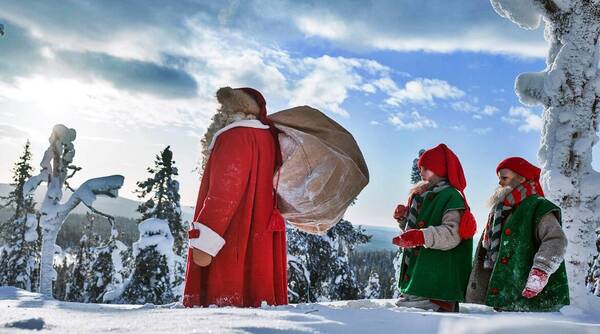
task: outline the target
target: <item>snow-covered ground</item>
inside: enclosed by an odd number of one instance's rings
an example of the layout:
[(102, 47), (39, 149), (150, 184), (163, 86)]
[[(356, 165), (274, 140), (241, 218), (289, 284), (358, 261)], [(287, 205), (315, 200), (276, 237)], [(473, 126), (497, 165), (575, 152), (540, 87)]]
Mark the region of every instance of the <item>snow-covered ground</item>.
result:
[(457, 314), (430, 313), (413, 309), (395, 307), (392, 300), (368, 300), (294, 305), (253, 309), (225, 308), (206, 308), (184, 309), (178, 306), (83, 304), (44, 300), (41, 295), (10, 287), (0, 287), (0, 333), (22, 333), (42, 327), (42, 332), (67, 333), (277, 333), (378, 333), (442, 333), (446, 334), (475, 333), (542, 333), (546, 334), (591, 333), (600, 333), (600, 315), (585, 314), (572, 307), (565, 308), (559, 313), (499, 313), (485, 307), (467, 304), (462, 306), (461, 313)]

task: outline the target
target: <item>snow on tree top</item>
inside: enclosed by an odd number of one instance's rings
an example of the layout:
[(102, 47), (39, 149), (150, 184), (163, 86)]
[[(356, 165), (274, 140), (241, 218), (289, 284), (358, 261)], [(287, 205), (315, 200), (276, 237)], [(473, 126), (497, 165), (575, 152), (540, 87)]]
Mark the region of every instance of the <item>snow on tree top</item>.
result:
[(51, 143), (57, 141), (59, 141), (66, 144), (66, 143), (73, 142), (76, 138), (76, 130), (71, 128), (67, 128), (64, 124), (58, 124), (53, 127), (53, 128), (50, 140)]
[(133, 244), (133, 250), (134, 256), (137, 256), (141, 250), (148, 247), (155, 246), (157, 251), (169, 257), (172, 257), (174, 240), (167, 221), (162, 219), (154, 218), (150, 218), (141, 222), (138, 227), (140, 234), (139, 240)]
[(499, 15), (512, 21), (523, 28), (533, 30), (539, 27), (541, 20), (541, 15), (536, 6), (533, 0), (490, 0), (491, 3), (494, 9)]
[(171, 232), (169, 228), (168, 221), (163, 219), (154, 218), (150, 218), (145, 220), (138, 225), (138, 229), (140, 233), (140, 236), (145, 235), (149, 236), (158, 234), (171, 236)]

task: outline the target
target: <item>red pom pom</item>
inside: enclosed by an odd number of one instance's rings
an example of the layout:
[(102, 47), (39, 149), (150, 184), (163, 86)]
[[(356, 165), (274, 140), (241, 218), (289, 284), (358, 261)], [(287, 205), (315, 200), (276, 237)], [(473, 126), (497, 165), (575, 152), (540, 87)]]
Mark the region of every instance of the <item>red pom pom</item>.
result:
[(476, 232), (477, 228), (477, 224), (475, 219), (473, 215), (470, 210), (466, 210), (463, 215), (460, 222), (459, 227), (459, 234), (462, 240), (472, 239)]
[(188, 238), (191, 239), (195, 239), (200, 237), (200, 230), (198, 229), (193, 229), (188, 231)]

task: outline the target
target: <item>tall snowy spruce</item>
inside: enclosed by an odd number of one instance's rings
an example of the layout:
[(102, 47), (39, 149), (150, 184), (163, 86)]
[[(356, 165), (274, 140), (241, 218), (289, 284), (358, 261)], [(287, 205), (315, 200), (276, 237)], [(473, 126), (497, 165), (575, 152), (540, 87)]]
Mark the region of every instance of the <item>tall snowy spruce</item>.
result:
[(520, 1), (502, 0), (490, 0), (498, 14), (509, 19), (525, 29), (537, 29), (542, 18), (545, 24), (545, 37), (550, 46), (546, 61), (547, 67), (542, 72), (520, 74), (516, 79), (515, 90), (521, 102), (527, 105), (540, 105), (544, 107), (541, 145), (538, 156), (542, 167), (542, 182), (548, 198), (561, 206), (563, 215), (562, 222), (569, 241), (566, 259), (572, 303), (587, 309), (585, 277), (595, 251), (595, 231), (600, 225), (600, 174), (592, 168), (592, 148), (598, 141), (598, 128), (600, 105), (600, 73), (598, 67), (600, 56), (600, 0), (524, 0)]
[[(114, 220), (108, 218), (111, 225), (111, 234), (107, 243), (100, 243), (92, 249), (93, 257), (87, 277), (87, 281), (85, 285), (85, 295), (89, 303), (104, 303), (119, 302), (124, 288), (126, 269), (124, 265), (124, 259), (127, 255), (128, 247), (117, 239), (118, 233), (114, 225)], [(93, 220), (98, 218), (90, 215)]]
[(288, 286), (290, 303), (325, 301), (330, 300), (350, 300), (359, 298), (361, 293), (361, 287), (354, 273), (351, 269), (349, 258), (357, 245), (368, 242), (369, 238), (361, 227), (355, 228), (349, 221), (342, 220), (324, 235), (314, 235), (302, 232), (294, 228), (288, 228)]
[[(76, 131), (61, 124), (54, 126), (49, 141), (49, 146), (45, 152), (41, 164), (41, 170), (39, 174), (30, 178), (23, 187), (23, 194), (32, 195), (42, 182), (47, 182), (47, 189), (41, 207), (41, 213), (40, 224), (42, 236), (40, 275), (40, 291), (45, 298), (52, 299), (52, 283), (57, 274), (53, 267), (53, 260), (56, 244), (56, 239), (62, 225), (70, 212), (81, 203), (85, 205), (94, 213), (93, 203), (98, 195), (114, 198), (118, 196), (118, 190), (123, 186), (124, 176), (116, 175), (90, 179), (82, 183), (77, 190), (72, 189), (68, 182), (81, 168), (72, 164), (75, 154), (74, 141), (76, 137)], [(69, 189), (74, 192), (66, 201), (62, 202), (63, 194), (63, 189)]]
[(94, 256), (93, 248), (98, 244), (98, 236), (93, 233), (93, 226), (95, 218), (92, 214), (88, 213), (86, 215), (86, 222), (83, 227), (83, 232), (79, 243), (74, 265), (70, 269), (70, 273), (66, 276), (65, 300), (73, 302), (89, 302), (89, 298), (86, 293), (87, 287), (91, 273)]
[(420, 171), (418, 165), (419, 158), (424, 154), (425, 150), (426, 149), (420, 149), (418, 153), (418, 157), (413, 160), (413, 163), (411, 171), (411, 181), (414, 185), (415, 184), (422, 180), (421, 179)]
[(166, 304), (179, 300), (182, 294), (183, 281), (181, 275), (177, 275), (183, 270), (184, 260), (173, 252), (174, 239), (171, 233), (168, 221), (154, 218), (149, 218), (138, 225), (139, 233), (139, 240), (133, 244), (134, 268), (123, 294), (123, 299), (126, 303), (137, 304), (149, 303), (156, 304)]
[(376, 299), (380, 298), (381, 292), (381, 286), (379, 278), (379, 276), (376, 272), (372, 271), (370, 275), (365, 289), (364, 292), (364, 298), (367, 299)]
[(182, 216), (180, 204), (179, 183), (173, 178), (179, 174), (169, 145), (155, 158), (154, 166), (146, 169), (152, 176), (144, 181), (137, 182), (138, 190), (137, 189), (138, 197), (142, 199), (149, 198), (138, 207), (137, 211), (141, 213), (141, 221), (151, 218), (163, 219), (168, 221), (174, 240), (175, 253), (181, 256), (185, 256), (187, 240), (187, 230), (182, 222)]
[(11, 208), (15, 211), (8, 220), (0, 223), (0, 239), (3, 245), (0, 254), (0, 286), (8, 285), (31, 291), (36, 291), (38, 287), (39, 266), (40, 260), (39, 252), (41, 244), (38, 237), (38, 219), (32, 194), (24, 193), (24, 186), (34, 170), (30, 163), (32, 158), (29, 140), (25, 145), (23, 154), (20, 156), (13, 169), (12, 184), (13, 189), (6, 197), (0, 197), (3, 207)]

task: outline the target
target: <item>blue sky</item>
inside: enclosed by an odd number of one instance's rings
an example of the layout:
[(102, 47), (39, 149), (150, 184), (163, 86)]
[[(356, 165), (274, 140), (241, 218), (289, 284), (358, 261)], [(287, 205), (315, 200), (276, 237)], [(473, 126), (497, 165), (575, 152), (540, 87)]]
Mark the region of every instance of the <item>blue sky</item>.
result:
[(127, 177), (121, 196), (134, 198), (135, 182), (146, 177), (145, 170), (159, 150), (171, 144), (179, 168), (183, 204), (193, 206), (199, 182), (195, 169), (199, 156), (199, 141), (216, 106), (214, 92), (220, 86), (253, 86), (265, 93), (270, 112), (301, 104), (313, 105), (338, 121), (354, 134), (364, 153), (371, 172), (371, 182), (346, 217), (356, 224), (395, 226), (390, 217), (396, 203), (406, 201), (411, 163), (418, 151), (445, 142), (461, 157), (467, 175), (469, 200), (481, 225), (487, 213), (485, 202), (496, 184), (494, 168), (505, 156), (520, 155), (535, 162), (541, 127), (541, 108), (521, 105), (513, 91), (514, 80), (518, 73), (543, 70), (546, 47), (542, 30), (526, 31), (497, 15), (486, 0), (369, 1), (204, 1), (64, 1), (56, 3), (0, 0), (0, 21), (5, 27), (6, 36), (0, 37), (0, 143), (3, 158), (0, 162), (0, 182), (9, 182), (11, 168), (28, 137), (32, 142), (35, 161), (40, 160), (53, 124), (62, 123), (78, 130), (76, 163), (83, 168), (74, 183), (96, 176), (120, 173)]

